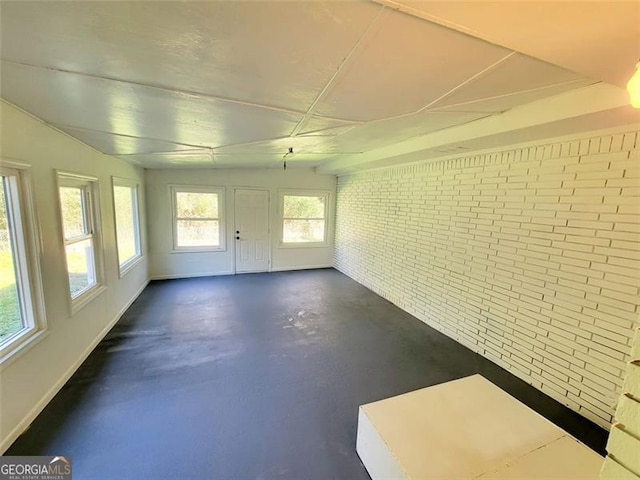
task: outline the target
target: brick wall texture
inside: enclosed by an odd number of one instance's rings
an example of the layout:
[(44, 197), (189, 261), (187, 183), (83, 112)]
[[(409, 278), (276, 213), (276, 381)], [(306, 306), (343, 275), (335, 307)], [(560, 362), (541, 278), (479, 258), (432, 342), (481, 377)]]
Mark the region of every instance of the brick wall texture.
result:
[(640, 132), (635, 131), (503, 151), (343, 176), (338, 178), (335, 264), (336, 268), (433, 327), (503, 367), (603, 427), (610, 427), (639, 313), (640, 256)]

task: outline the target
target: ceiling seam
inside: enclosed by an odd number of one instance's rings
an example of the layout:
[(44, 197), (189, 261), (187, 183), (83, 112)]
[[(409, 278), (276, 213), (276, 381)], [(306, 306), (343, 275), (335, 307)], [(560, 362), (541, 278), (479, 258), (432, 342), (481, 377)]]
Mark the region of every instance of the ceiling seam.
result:
[[(167, 144), (177, 145), (186, 147), (190, 147), (190, 150), (213, 150), (236, 147), (247, 146), (268, 142), (289, 139), (290, 135), (268, 138), (254, 141), (220, 145), (219, 146), (199, 145), (180, 142), (152, 137), (139, 136), (89, 128), (69, 125), (65, 124), (48, 124), (53, 126), (67, 135), (71, 136), (70, 134), (61, 129), (67, 128), (82, 131), (135, 139), (161, 142)], [(140, 153), (124, 154), (119, 154), (113, 153), (108, 155), (116, 156), (154, 154), (141, 152)], [(224, 154), (226, 152), (219, 152), (215, 151), (216, 155)], [(180, 153), (180, 150), (176, 150), (175, 153)], [(165, 153), (171, 153), (170, 150)], [(104, 152), (99, 152), (105, 154)]]
[[(525, 93), (530, 93), (567, 85), (584, 83), (588, 81), (592, 82), (583, 86), (587, 86), (602, 82), (589, 79), (579, 79), (577, 80), (569, 80), (564, 82), (560, 82), (539, 87), (532, 88), (504, 94), (488, 97), (484, 97), (479, 99), (466, 101), (439, 107), (436, 106), (434, 110), (427, 110), (434, 113), (447, 113), (437, 109), (453, 108), (452, 107), (462, 106), (480, 102), (498, 99)], [(501, 113), (498, 110), (497, 113)]]
[[(374, 3), (385, 6), (391, 9), (423, 20), (431, 23), (445, 27), (476, 38), (472, 30), (464, 26), (435, 15), (424, 12), (418, 9), (394, 0), (369, 0)], [(500, 44), (494, 43), (496, 45)]]
[[(0, 59), (0, 62), (28, 68), (46, 70), (61, 73), (80, 76), (100, 80), (114, 82), (176, 94), (198, 99), (206, 99), (235, 104), (262, 109), (297, 115), (305, 115), (304, 111), (295, 110), (276, 106), (252, 102), (200, 92), (187, 90), (183, 90), (167, 87), (111, 77), (98, 75), (77, 71), (46, 66), (35, 65), (26, 63)], [(323, 117), (324, 119), (348, 123), (356, 123), (352, 120), (332, 117)]]
[(0, 97), (0, 103), (4, 103), (14, 108), (23, 113), (29, 117), (42, 124), (49, 127), (67, 137), (77, 142), (101, 155), (109, 155), (75, 137), (61, 129), (60, 127), (53, 123), (48, 122), (41, 118), (36, 116), (30, 112), (15, 104), (10, 102), (4, 98)]
[(196, 98), (202, 98), (221, 101), (222, 102), (237, 104), (298, 115), (303, 115), (305, 112), (290, 109), (263, 104), (254, 103), (241, 100), (193, 91), (176, 89), (167, 87), (111, 77), (92, 74), (88, 73), (53, 67), (36, 65), (6, 60), (0, 60), (0, 62), (12, 64), (30, 68), (47, 70), (59, 73), (63, 73), (101, 80), (115, 82), (139, 87), (152, 89), (186, 96)]
[[(113, 132), (108, 131), (75, 126), (64, 124), (52, 123), (51, 125), (55, 126), (59, 130), (66, 128), (82, 131), (111, 135), (135, 139), (154, 141), (176, 145), (185, 146), (198, 149), (209, 149), (214, 147), (203, 145), (198, 145), (185, 143), (169, 140), (150, 137), (138, 136)], [(68, 135), (71, 134), (64, 132)]]
[(504, 57), (495, 62), (479, 72), (475, 74), (444, 94), (419, 109), (414, 111), (391, 116), (371, 120), (363, 122), (365, 124), (369, 124), (391, 120), (412, 116), (423, 112), (433, 105), (437, 102), (447, 97), (456, 91), (479, 78), (509, 59), (518, 52), (512, 51)]
[(361, 44), (373, 26), (381, 16), (386, 7), (382, 5), (377, 14), (367, 26), (356, 42), (339, 64), (336, 70), (312, 103), (303, 117), (293, 129), (290, 136), (296, 136), (312, 116), (319, 103), (335, 82), (344, 68), (355, 54)]
[(122, 154), (118, 153), (110, 154), (119, 157), (127, 157), (147, 155), (169, 155), (173, 154), (188, 155), (196, 155), (205, 152), (209, 153), (213, 149), (209, 147), (202, 147), (198, 148), (179, 150), (166, 150), (162, 151), (142, 152)]
[(429, 107), (446, 98), (455, 92), (467, 85), (482, 77), (497, 67), (505, 62), (510, 58), (517, 54), (517, 51), (513, 51), (508, 54), (502, 58), (470, 77), (447, 92), (429, 103), (415, 113), (419, 113), (429, 108)]

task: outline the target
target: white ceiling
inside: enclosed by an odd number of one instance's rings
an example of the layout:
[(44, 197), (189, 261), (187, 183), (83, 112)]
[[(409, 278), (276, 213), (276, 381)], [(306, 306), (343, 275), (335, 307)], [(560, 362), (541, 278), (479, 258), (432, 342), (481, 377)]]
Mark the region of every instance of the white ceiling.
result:
[[(414, 140), (431, 138), (440, 132), (466, 128), (481, 132), (491, 119), (529, 104), (559, 98), (602, 81), (618, 84), (633, 71), (632, 54), (640, 58), (640, 2), (611, 2), (595, 7), (575, 2), (403, 2), (371, 1), (141, 2), (0, 2), (1, 97), (99, 150), (150, 168), (177, 166), (278, 167), (290, 146), (295, 152), (286, 159), (291, 166), (317, 166), (326, 171), (340, 172), (342, 163), (365, 165), (391, 146), (415, 144), (431, 156), (465, 147), (453, 137), (445, 147)], [(573, 113), (590, 129), (599, 128), (595, 111)], [(637, 118), (620, 114), (620, 122)], [(603, 104), (599, 112), (614, 107)], [(584, 121), (588, 112), (594, 122)]]

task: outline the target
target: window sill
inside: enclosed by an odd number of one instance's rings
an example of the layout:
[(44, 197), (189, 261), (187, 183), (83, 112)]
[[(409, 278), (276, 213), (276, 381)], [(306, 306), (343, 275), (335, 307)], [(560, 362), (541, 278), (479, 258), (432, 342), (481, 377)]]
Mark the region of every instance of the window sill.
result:
[(144, 256), (140, 255), (129, 260), (119, 267), (119, 279), (123, 278), (126, 274), (132, 270), (143, 261)]
[(44, 329), (40, 329), (26, 333), (14, 340), (13, 345), (8, 345), (0, 356), (0, 373), (29, 350), (49, 335), (48, 331)]
[(88, 291), (79, 297), (71, 300), (71, 316), (75, 315), (79, 311), (92, 301), (103, 293), (107, 288), (107, 287), (103, 285), (99, 285)]

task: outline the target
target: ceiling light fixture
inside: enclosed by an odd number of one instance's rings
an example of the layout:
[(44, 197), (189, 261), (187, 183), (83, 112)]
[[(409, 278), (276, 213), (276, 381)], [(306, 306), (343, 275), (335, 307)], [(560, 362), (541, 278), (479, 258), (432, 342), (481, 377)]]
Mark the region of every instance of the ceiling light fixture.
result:
[(630, 100), (631, 105), (636, 108), (640, 108), (640, 62), (637, 62), (635, 72), (628, 82), (627, 85), (627, 89), (629, 94)]
[(283, 155), (283, 168), (285, 171), (287, 167), (286, 158), (287, 156), (294, 153), (292, 147), (288, 147), (288, 152)]

